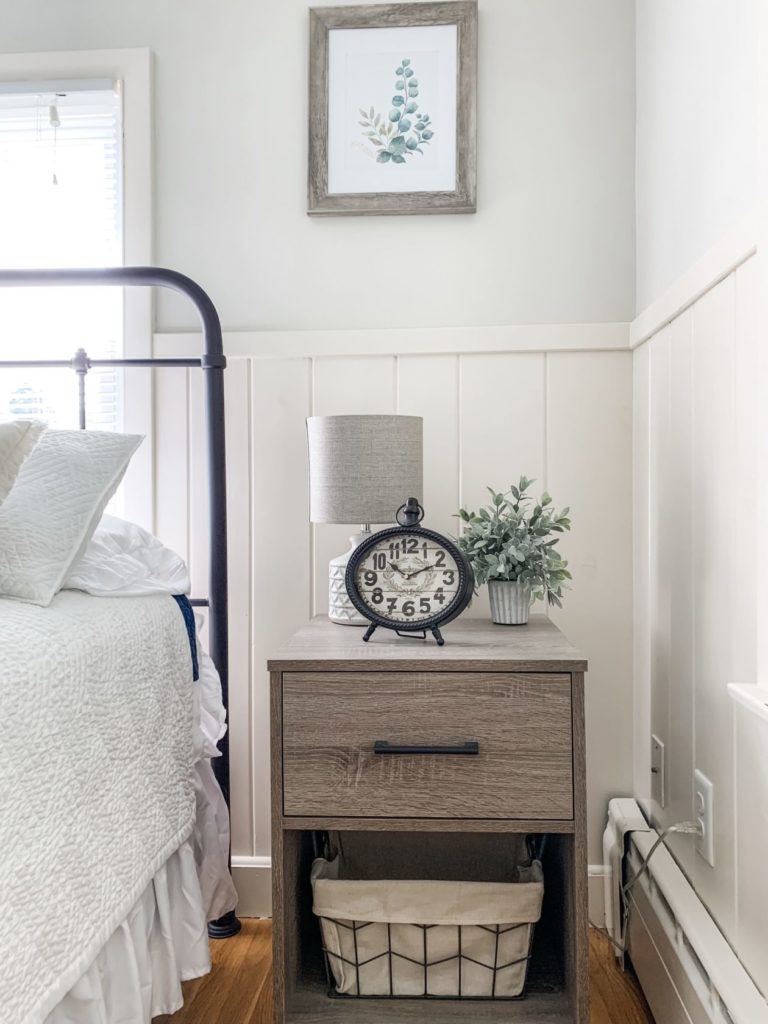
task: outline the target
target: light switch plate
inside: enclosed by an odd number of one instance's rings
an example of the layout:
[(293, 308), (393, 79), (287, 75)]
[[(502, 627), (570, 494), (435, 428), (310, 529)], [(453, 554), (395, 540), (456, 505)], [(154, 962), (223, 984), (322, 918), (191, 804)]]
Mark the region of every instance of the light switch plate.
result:
[(710, 866), (715, 867), (714, 844), (714, 790), (713, 783), (697, 768), (694, 773), (694, 808), (695, 818), (702, 829), (702, 834), (696, 837), (695, 846), (696, 850)]
[(651, 798), (662, 810), (665, 806), (665, 749), (664, 744), (656, 735), (652, 735), (651, 740)]

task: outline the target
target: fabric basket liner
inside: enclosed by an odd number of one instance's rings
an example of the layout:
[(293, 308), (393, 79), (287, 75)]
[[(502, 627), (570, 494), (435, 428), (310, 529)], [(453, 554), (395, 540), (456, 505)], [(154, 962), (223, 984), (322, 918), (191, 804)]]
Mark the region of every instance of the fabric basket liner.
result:
[(312, 866), (313, 908), (315, 916), (348, 921), (429, 925), (486, 925), (528, 923), (537, 921), (540, 916), (543, 897), (543, 875), (539, 862), (518, 869), (520, 882), (500, 883), (437, 881), (365, 881), (338, 878), (339, 862), (317, 859)]

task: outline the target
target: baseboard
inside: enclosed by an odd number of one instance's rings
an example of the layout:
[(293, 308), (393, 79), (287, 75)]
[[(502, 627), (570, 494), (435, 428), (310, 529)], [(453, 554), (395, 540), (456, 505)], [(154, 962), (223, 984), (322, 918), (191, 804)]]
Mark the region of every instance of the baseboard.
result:
[[(232, 856), (232, 875), (239, 899), (237, 909), (238, 914), (243, 917), (271, 917), (271, 858), (267, 856)], [(605, 917), (604, 885), (606, 876), (610, 874), (610, 869), (602, 865), (590, 865), (588, 869), (588, 896), (590, 921), (602, 927)]]
[[(656, 1021), (673, 1024), (691, 1021), (709, 1024), (768, 1024), (768, 1005), (666, 847), (662, 845), (654, 855), (647, 872), (632, 889), (629, 935), (629, 951)], [(629, 846), (630, 871), (637, 871), (642, 861), (650, 852), (657, 838), (656, 831), (632, 834)]]
[(600, 927), (605, 927), (605, 879), (610, 877), (611, 873), (610, 867), (598, 863), (598, 865), (588, 865), (588, 900), (589, 918), (591, 923)]
[(271, 856), (242, 856), (232, 855), (232, 876), (238, 895), (237, 914), (242, 917), (253, 917), (266, 918), (271, 916)]

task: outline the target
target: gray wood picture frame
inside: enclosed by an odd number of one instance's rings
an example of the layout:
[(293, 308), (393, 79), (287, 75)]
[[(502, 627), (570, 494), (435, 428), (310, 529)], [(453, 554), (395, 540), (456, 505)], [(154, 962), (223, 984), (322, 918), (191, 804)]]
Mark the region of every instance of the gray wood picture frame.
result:
[[(438, 2), (402, 3), (310, 8), (308, 215), (315, 216), (386, 215), (461, 213), (474, 213), (476, 209), (477, 0), (438, 0)], [(334, 29), (353, 29), (433, 26), (455, 24), (457, 28), (456, 188), (452, 191), (381, 192), (361, 193), (328, 193), (328, 140), (329, 32)]]

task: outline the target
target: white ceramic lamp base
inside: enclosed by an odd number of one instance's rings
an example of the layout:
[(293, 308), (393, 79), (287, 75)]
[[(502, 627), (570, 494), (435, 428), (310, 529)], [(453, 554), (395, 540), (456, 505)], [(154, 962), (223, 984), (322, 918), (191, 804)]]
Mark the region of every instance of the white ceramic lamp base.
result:
[(329, 561), (329, 601), (328, 616), (330, 620), (338, 624), (358, 626), (369, 626), (369, 621), (360, 614), (351, 602), (346, 590), (345, 579), (348, 562), (355, 549), (370, 536), (370, 531), (356, 533), (350, 537), (350, 548), (343, 554)]

